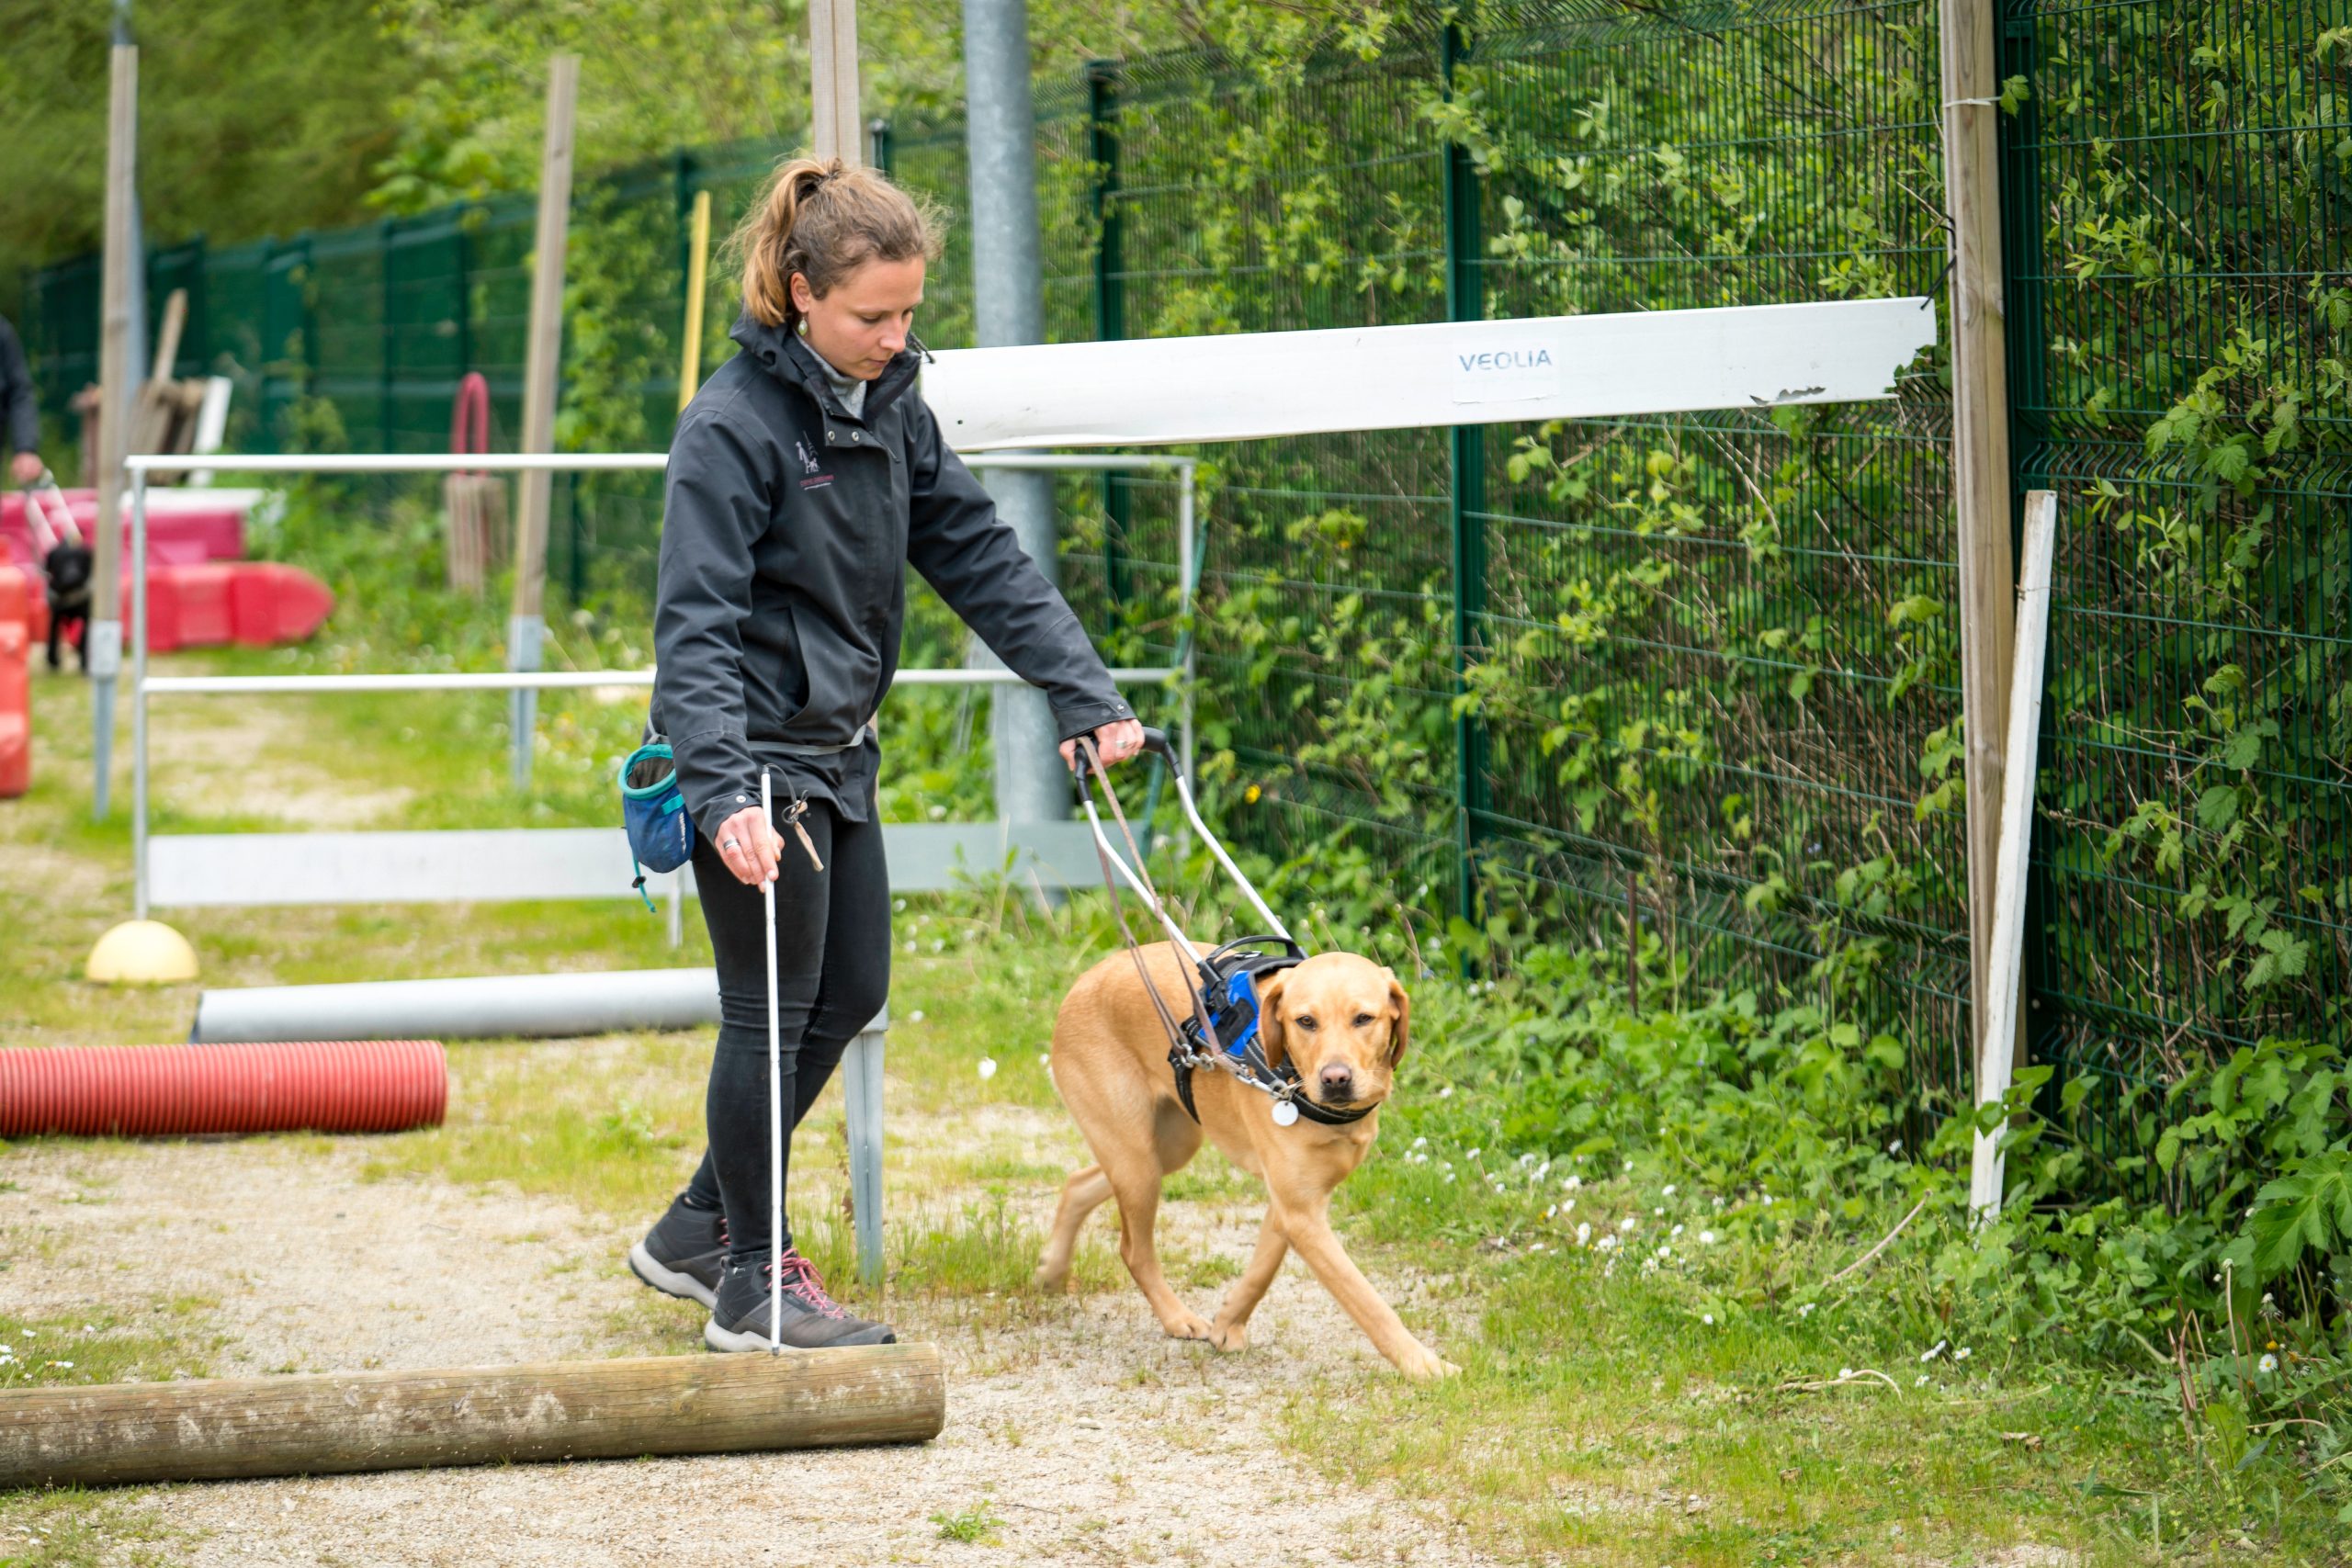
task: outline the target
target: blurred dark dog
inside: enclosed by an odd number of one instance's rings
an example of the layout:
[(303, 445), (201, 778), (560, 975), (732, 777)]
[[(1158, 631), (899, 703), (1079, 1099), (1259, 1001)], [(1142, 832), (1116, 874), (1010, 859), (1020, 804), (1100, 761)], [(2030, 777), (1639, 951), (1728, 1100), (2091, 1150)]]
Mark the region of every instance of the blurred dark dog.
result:
[(86, 627), (92, 605), (93, 551), (85, 545), (62, 542), (51, 547), (45, 558), (50, 615), (47, 642), (47, 663), (52, 671), (61, 668), (61, 643), (71, 623), (70, 640), (84, 674), (87, 674)]

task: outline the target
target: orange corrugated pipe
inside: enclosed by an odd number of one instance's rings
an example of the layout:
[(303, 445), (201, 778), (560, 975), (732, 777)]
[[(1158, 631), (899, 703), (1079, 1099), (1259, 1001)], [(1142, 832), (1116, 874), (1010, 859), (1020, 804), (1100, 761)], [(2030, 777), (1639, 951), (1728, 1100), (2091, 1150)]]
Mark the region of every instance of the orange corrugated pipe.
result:
[(440, 1123), (447, 1102), (446, 1056), (439, 1042), (410, 1040), (0, 1050), (0, 1138), (44, 1135), (158, 1136), (300, 1131), (328, 1133), (391, 1132)]

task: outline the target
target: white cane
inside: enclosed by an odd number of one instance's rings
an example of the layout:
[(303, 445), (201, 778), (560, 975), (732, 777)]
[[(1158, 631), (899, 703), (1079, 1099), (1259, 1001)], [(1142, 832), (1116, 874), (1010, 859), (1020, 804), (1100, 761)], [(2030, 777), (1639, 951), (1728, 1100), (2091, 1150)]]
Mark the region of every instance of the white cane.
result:
[[(771, 1354), (780, 1354), (782, 1235), (783, 1230), (784, 1121), (781, 1111), (780, 1040), (775, 876), (763, 869), (762, 885), (765, 929), (769, 1080), (771, 1204)], [(771, 784), (767, 769), (762, 769), (762, 801), (763, 823), (773, 832)], [(761, 852), (764, 863), (764, 840)]]

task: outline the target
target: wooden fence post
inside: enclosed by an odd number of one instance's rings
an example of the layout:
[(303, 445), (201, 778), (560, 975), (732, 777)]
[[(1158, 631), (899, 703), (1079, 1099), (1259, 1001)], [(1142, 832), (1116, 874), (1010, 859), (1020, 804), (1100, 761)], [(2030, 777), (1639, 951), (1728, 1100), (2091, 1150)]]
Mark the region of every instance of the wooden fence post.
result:
[(1984, 1085), (1994, 1046), (1986, 1033), (2007, 713), (2014, 640), (2011, 471), (2000, 214), (1996, 37), (1998, 0), (1941, 0), (1939, 28), (1946, 198), (1951, 227), (1951, 310), (1953, 378), (1952, 461), (1961, 604), (1970, 926), (1970, 1024), (1978, 1086)]
[[(526, 453), (551, 453), (562, 334), (562, 301), (573, 154), (573, 134), (580, 62), (577, 55), (557, 54), (550, 62), (532, 287), (527, 330), (524, 416), (519, 450)], [(552, 473), (526, 470), (519, 479), (507, 664), (510, 671), (538, 670), (544, 630), (546, 558)], [(512, 694), (510, 711), (511, 772), (515, 789), (526, 789), (530, 781), (537, 693), (524, 689)]]

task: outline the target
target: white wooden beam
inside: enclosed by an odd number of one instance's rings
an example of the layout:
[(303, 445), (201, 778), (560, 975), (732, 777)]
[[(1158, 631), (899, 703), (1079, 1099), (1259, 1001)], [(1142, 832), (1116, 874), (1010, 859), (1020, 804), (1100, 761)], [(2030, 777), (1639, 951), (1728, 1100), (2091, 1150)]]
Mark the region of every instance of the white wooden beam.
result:
[[(161, 907), (240, 907), (631, 897), (633, 871), (626, 833), (618, 828), (153, 835), (148, 841), (150, 903)], [(882, 830), (894, 892), (939, 891), (1002, 872), (1011, 854), (1012, 877), (1025, 886), (1033, 874), (1050, 889), (1094, 886), (1101, 873), (1090, 830), (1083, 822), (890, 823)], [(680, 881), (692, 892), (692, 869), (647, 876), (648, 890), (663, 895)]]
[[(1977, 1071), (1977, 1104), (1999, 1104), (2013, 1082), (2020, 1012), (2022, 949), (2056, 523), (2056, 498), (2052, 491), (2036, 491), (2027, 496), (2023, 575), (2016, 592), (2014, 666), (2007, 703), (2007, 726), (1984, 1020)], [(1981, 1220), (1996, 1216), (2002, 1197), (2004, 1170), (1997, 1135), (1977, 1134), (1972, 1162), (1971, 1209)]]
[(1373, 430), (1880, 400), (1891, 396), (1896, 375), (1936, 339), (1936, 318), (1926, 299), (1898, 299), (940, 351), (923, 373), (923, 391), (949, 443), (960, 449), (1147, 445)]

